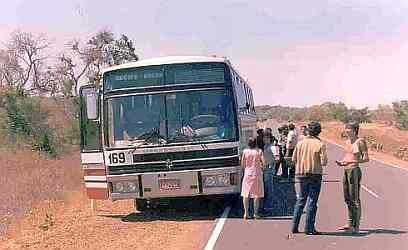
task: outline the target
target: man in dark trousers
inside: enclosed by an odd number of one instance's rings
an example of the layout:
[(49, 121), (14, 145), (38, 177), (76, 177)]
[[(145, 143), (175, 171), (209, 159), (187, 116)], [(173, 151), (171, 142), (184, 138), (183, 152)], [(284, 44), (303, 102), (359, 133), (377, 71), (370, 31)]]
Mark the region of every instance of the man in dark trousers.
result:
[[(286, 144), (286, 157), (288, 157), (290, 159), (293, 155), (294, 150), (296, 145), (297, 145), (298, 139), (298, 135), (294, 124), (292, 123), (291, 122), (288, 126), (288, 132)], [(286, 163), (289, 168), (289, 177), (292, 178), (294, 177), (295, 173), (294, 165), (290, 163), (290, 160), (287, 162)]]
[(359, 125), (357, 122), (351, 122), (345, 125), (345, 132), (349, 140), (347, 141), (344, 158), (340, 161), (335, 162), (344, 169), (343, 183), (344, 197), (348, 210), (348, 224), (338, 229), (345, 230), (351, 233), (359, 233), (361, 210), (360, 191), (362, 174), (359, 165), (361, 163), (369, 162), (369, 158), (367, 145), (364, 139), (358, 137)]
[(288, 168), (287, 163), (284, 157), (285, 157), (287, 149), (286, 150), (287, 138), (287, 125), (284, 125), (278, 128), (279, 137), (278, 138), (278, 143), (280, 151), (280, 160), (277, 164), (275, 168), (275, 173), (278, 173), (279, 169), (280, 166), (282, 170), (281, 177), (286, 178), (288, 177)]
[(257, 134), (256, 141), (257, 147), (263, 151), (264, 149), (264, 144), (265, 146), (264, 141), (264, 130), (260, 128), (260, 129), (257, 130)]
[(327, 165), (327, 152), (325, 144), (318, 137), (321, 132), (321, 125), (317, 122), (312, 122), (308, 124), (308, 129), (309, 135), (297, 144), (294, 151), (292, 159), (295, 165), (296, 186), (297, 192), (297, 198), (292, 223), (292, 233), (299, 233), (298, 228), (302, 213), (307, 202), (306, 220), (305, 227), (305, 233), (309, 235), (315, 235), (320, 233), (315, 228), (315, 220), (317, 209), (317, 204), (321, 188), (323, 168), (321, 167)]

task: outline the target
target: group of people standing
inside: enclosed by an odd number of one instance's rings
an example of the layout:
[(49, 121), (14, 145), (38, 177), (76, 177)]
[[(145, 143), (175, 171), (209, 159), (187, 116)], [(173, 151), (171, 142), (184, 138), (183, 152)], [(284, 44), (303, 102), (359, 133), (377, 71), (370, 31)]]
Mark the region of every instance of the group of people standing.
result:
[[(243, 198), (244, 212), (244, 219), (250, 218), (249, 211), (249, 199), (254, 198), (254, 219), (260, 219), (260, 213), (261, 201), (264, 196), (264, 183), (263, 172), (272, 171), (273, 175), (277, 175), (281, 167), (281, 178), (294, 178), (296, 187), (297, 199), (293, 215), (291, 233), (299, 233), (298, 227), (304, 209), (307, 204), (305, 229), (305, 233), (311, 235), (319, 234), (315, 227), (315, 221), (322, 180), (323, 168), (328, 162), (326, 145), (319, 137), (322, 130), (320, 122), (311, 122), (306, 126), (301, 126), (299, 136), (294, 124), (284, 125), (278, 129), (278, 138), (274, 137), (271, 129), (259, 130), (257, 138), (249, 138), (248, 147), (242, 152), (241, 164), (244, 169), (241, 194)], [(338, 229), (346, 230), (352, 233), (358, 233), (359, 229), (361, 213), (360, 191), (361, 171), (359, 164), (369, 161), (367, 145), (363, 139), (358, 138), (359, 124), (353, 122), (345, 124), (345, 131), (348, 137), (344, 158), (336, 160), (336, 164), (344, 169), (343, 185), (344, 197), (348, 210), (349, 219), (348, 224)]]
[(293, 154), (296, 145), (298, 141), (304, 138), (307, 134), (307, 130), (302, 125), (301, 129), (301, 133), (299, 136), (294, 124), (290, 122), (287, 126), (286, 124), (278, 128), (278, 133), (277, 137), (274, 136), (271, 128), (261, 129), (257, 129), (256, 147), (262, 151), (263, 151), (265, 159), (266, 167), (269, 170), (276, 176), (281, 171), (280, 177), (285, 178), (293, 178), (295, 173), (294, 166), (290, 164), (290, 160)]

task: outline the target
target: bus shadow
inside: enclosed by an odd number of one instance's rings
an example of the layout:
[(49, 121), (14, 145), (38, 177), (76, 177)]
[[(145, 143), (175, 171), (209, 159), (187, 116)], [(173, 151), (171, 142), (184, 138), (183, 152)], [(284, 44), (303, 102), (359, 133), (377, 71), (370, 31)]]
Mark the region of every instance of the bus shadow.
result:
[[(291, 179), (281, 178), (268, 173), (264, 174), (264, 185), (265, 195), (262, 203), (263, 211), (261, 212), (263, 220), (291, 220), (293, 214), (294, 208), (296, 201), (295, 182)], [(243, 218), (243, 208), (242, 199), (239, 199), (235, 205), (234, 205), (232, 210), (228, 217), (231, 218)], [(250, 214), (253, 215), (253, 204), (254, 203), (250, 202)]]
[(187, 221), (210, 220), (215, 220), (221, 216), (227, 203), (222, 201), (205, 199), (199, 200), (196, 199), (192, 200), (187, 200), (183, 201), (171, 202), (170, 204), (160, 205), (154, 208), (148, 209), (142, 212), (136, 212), (128, 214), (104, 215), (98, 215), (107, 218), (113, 218), (121, 220), (123, 222), (141, 222), (164, 221)]
[(265, 215), (269, 217), (286, 218), (293, 215), (294, 208), (296, 201), (295, 183), (292, 179), (281, 178), (276, 176), (272, 176), (265, 180), (265, 188), (264, 211)]

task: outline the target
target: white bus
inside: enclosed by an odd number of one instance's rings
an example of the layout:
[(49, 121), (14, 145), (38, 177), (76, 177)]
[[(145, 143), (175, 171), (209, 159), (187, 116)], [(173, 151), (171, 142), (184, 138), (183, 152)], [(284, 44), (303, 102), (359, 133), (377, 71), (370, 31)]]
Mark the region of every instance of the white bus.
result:
[(148, 201), (162, 198), (219, 195), (239, 195), (241, 174), (239, 155), (250, 136), (256, 136), (256, 120), (252, 90), (227, 59), (218, 57), (188, 56), (176, 56), (150, 59), (124, 64), (106, 69), (103, 73), (103, 84), (98, 88), (92, 85), (84, 86), (80, 89), (81, 105), (81, 158), (86, 190), (89, 198), (118, 200), (125, 199), (134, 199), (138, 210), (144, 210)]

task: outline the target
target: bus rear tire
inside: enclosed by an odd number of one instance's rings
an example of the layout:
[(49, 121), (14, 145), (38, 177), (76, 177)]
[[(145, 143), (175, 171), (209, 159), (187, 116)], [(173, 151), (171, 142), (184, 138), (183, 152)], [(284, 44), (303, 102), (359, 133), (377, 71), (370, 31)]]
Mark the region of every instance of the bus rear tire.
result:
[(140, 212), (142, 212), (146, 210), (148, 206), (147, 201), (146, 199), (136, 199), (134, 200), (134, 204), (135, 210), (136, 210)]

